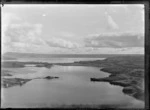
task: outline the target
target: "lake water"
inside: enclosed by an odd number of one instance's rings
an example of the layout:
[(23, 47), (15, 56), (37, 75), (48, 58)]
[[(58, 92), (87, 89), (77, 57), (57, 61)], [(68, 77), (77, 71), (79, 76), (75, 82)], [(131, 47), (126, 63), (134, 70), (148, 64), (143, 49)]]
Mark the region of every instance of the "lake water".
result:
[(135, 107), (139, 108), (144, 106), (144, 103), (124, 94), (122, 91), (122, 87), (118, 86), (110, 85), (109, 83), (103, 82), (91, 82), (90, 79), (92, 77), (105, 77), (109, 75), (110, 74), (100, 71), (100, 69), (95, 67), (73, 66), (58, 66), (56, 65), (49, 69), (46, 68), (28, 67), (16, 69), (14, 71), (16, 74), (15, 73), (14, 77), (18, 77), (33, 78), (50, 75), (51, 76), (58, 76), (61, 78), (57, 79), (48, 80), (44, 79), (36, 79), (32, 80), (21, 86), (16, 86), (8, 88), (3, 89), (2, 92), (3, 95), (2, 100), (2, 107), (56, 107), (64, 105), (79, 104), (87, 104), (91, 105), (96, 104), (100, 105), (107, 104), (121, 105), (121, 107)]
[(88, 61), (99, 60), (103, 60), (106, 58), (60, 58), (62, 57), (58, 58), (60, 57), (54, 58), (43, 58), (45, 57), (41, 58), (35, 58), (31, 57), (33, 58), (17, 58), (13, 60), (5, 60), (1, 59), (4, 61), (15, 61), (30, 62), (41, 62), (56, 63), (72, 63), (76, 61)]

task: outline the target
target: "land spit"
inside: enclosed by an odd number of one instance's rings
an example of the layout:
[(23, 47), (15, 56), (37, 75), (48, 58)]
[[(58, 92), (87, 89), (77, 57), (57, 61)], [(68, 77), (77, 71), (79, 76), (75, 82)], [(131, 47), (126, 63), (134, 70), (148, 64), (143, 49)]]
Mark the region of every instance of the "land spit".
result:
[(122, 91), (126, 94), (127, 94), (139, 100), (145, 101), (144, 100), (144, 75), (144, 56), (119, 56), (115, 57), (110, 57), (104, 60), (88, 61), (81, 61), (70, 64), (59, 64), (68, 66), (66, 65), (83, 66), (91, 66), (98, 67), (102, 68), (100, 70), (105, 72), (110, 73), (109, 77), (101, 78), (91, 78), (91, 81), (108, 82), (111, 84), (120, 86), (124, 87)]
[[(110, 73), (109, 77), (101, 78), (91, 78), (91, 81), (108, 82), (111, 84), (118, 85), (124, 87), (122, 91), (126, 94), (127, 94), (137, 99), (144, 101), (144, 89), (143, 85), (144, 81), (144, 56), (140, 56), (136, 55), (134, 56), (121, 56), (109, 57), (103, 60), (89, 61), (82, 61), (71, 63), (56, 63), (38, 62), (19, 62), (15, 61), (11, 62), (4, 62), (2, 63), (2, 67), (11, 68), (11, 67), (16, 68), (22, 68), (26, 66), (24, 65), (33, 65), (36, 67), (43, 67), (50, 68), (54, 65), (69, 66), (87, 66), (98, 67), (102, 69), (100, 70), (109, 73)], [(2, 85), (5, 87), (11, 87), (16, 85), (20, 85), (20, 82), (23, 82), (23, 84), (31, 80), (33, 79), (29, 79), (13, 78), (14, 79), (8, 78), (3, 78), (3, 76), (11, 76), (11, 74), (9, 74), (9, 71), (2, 71)], [(45, 79), (56, 79), (59, 77), (48, 76), (46, 77), (43, 78)]]

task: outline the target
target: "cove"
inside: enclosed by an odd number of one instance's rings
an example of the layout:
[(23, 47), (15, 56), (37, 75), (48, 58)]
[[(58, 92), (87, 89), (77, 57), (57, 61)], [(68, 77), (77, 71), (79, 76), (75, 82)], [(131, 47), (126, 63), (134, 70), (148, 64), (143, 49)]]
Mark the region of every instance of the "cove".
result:
[[(140, 108), (144, 107), (144, 103), (141, 101), (134, 99), (134, 98), (124, 94), (122, 91), (122, 87), (118, 86), (112, 85), (106, 82), (91, 82), (90, 79), (92, 77), (97, 77), (101, 78), (106, 77), (110, 74), (100, 71), (100, 69), (95, 67), (75, 66), (60, 66), (56, 65), (49, 69), (45, 68), (31, 67), (19, 68), (19, 72), (14, 75), (17, 77), (24, 77), (31, 78), (50, 75), (51, 76), (57, 76), (60, 78), (55, 80), (35, 79), (28, 82), (22, 86), (16, 86), (8, 88), (3, 88), (2, 107), (13, 107), (17, 108), (19, 107), (23, 108), (34, 107), (32, 108), (39, 107), (57, 107), (67, 105), (117, 105), (122, 108)], [(17, 69), (13, 70), (17, 72)]]

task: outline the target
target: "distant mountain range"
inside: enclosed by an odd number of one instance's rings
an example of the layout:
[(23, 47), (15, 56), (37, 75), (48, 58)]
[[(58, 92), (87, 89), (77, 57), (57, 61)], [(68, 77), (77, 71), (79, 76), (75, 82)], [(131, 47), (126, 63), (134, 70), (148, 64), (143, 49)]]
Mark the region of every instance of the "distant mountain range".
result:
[[(35, 53), (25, 53), (11, 52), (6, 52), (8, 53), (4, 53), (2, 57), (5, 58), (31, 58), (29, 57), (34, 58), (56, 58), (54, 57), (59, 58), (59, 57), (62, 58), (105, 58), (120, 55), (118, 56), (122, 56), (131, 55), (129, 56), (137, 55), (141, 55), (139, 54), (43, 54), (39, 53), (41, 54)], [(141, 56), (143, 56), (142, 54)]]

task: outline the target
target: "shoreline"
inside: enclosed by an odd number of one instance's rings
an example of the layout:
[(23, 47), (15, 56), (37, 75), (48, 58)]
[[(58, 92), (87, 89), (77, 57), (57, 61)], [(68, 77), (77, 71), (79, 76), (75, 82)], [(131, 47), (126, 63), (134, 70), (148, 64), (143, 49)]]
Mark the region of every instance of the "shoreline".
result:
[(53, 79), (57, 79), (60, 77), (54, 76), (47, 76), (45, 77), (41, 77), (29, 79), (21, 78), (2, 78), (2, 86), (3, 88), (7, 88), (15, 86), (21, 86), (28, 82), (29, 81), (36, 79), (44, 79), (49, 80)]
[(123, 88), (122, 92), (139, 100), (144, 101), (144, 81), (144, 58), (140, 57), (124, 57), (120, 56), (122, 57), (114, 57), (108, 58), (105, 60), (99, 61), (101, 60), (93, 61), (88, 61), (90, 62), (85, 61), (77, 62), (80, 66), (81, 64), (85, 66), (87, 65), (89, 66), (102, 67), (104, 68), (100, 69), (101, 71), (106, 72), (110, 74), (108, 77), (100, 78), (91, 78), (91, 81), (106, 82), (108, 82), (113, 85), (117, 85), (123, 87)]
[(11, 71), (6, 69), (6, 70), (4, 69), (5, 67), (10, 68), (20, 68), (29, 67), (25, 65), (31, 64), (31, 68), (32, 66), (33, 68), (32, 64), (36, 66), (33, 67), (40, 67), (50, 68), (54, 65), (51, 64), (38, 62), (26, 62), (28, 63), (24, 62), (7, 62), (6, 64), (6, 61), (4, 65), (2, 65), (1, 75), (1, 79), (2, 79), (1, 85), (3, 88), (7, 88), (15, 86), (21, 86), (25, 84), (29, 81), (33, 80), (34, 79), (44, 79), (49, 80), (53, 79), (57, 79), (60, 77), (55, 76), (51, 76), (41, 77), (28, 79), (24, 78), (20, 78), (14, 77), (13, 76), (11, 73)]
[(123, 93), (135, 98), (139, 100), (144, 101), (144, 83), (144, 57), (140, 56), (120, 56), (116, 57), (113, 57), (107, 58), (103, 60), (87, 61), (82, 61), (71, 63), (60, 63), (56, 65), (67, 66), (86, 66), (102, 68), (100, 70), (104, 72), (106, 72), (110, 74), (108, 77), (100, 78), (91, 78), (91, 81), (106, 82), (110, 83), (110, 84), (119, 86), (123, 87), (122, 93), (123, 91)]
[[(54, 65), (69, 66), (86, 66), (102, 68), (100, 70), (104, 72), (106, 72), (110, 74), (108, 77), (100, 78), (91, 78), (91, 81), (108, 82), (111, 84), (116, 85), (124, 87), (123, 88), (122, 92), (139, 100), (144, 101), (144, 90), (142, 86), (143, 86), (144, 76), (144, 58), (141, 56), (120, 56), (116, 57), (110, 57), (103, 60), (87, 61), (82, 61), (71, 63), (55, 63), (37, 62), (4, 62), (5, 64), (1, 66), (8, 67), (19, 68), (26, 67), (25, 65), (29, 64), (30, 65), (34, 64), (36, 68), (37, 67), (43, 67), (50, 68)], [(9, 76), (8, 72), (7, 75)], [(2, 75), (3, 77), (3, 74)]]

